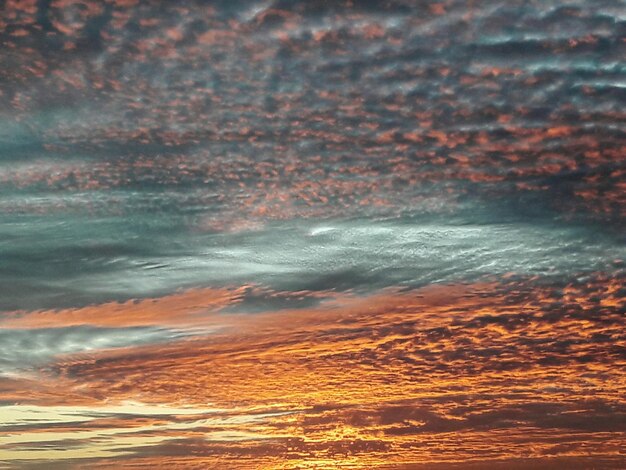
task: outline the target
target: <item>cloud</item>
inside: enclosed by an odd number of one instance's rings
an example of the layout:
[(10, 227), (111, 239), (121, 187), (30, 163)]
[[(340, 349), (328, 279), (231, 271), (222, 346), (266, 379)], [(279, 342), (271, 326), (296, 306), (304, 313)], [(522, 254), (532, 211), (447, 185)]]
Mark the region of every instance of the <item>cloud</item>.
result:
[[(288, 458), (297, 467), (313, 461), (360, 461), (374, 466), (395, 454), (399, 462), (420, 461), (515, 459), (522, 453), (532, 460), (550, 456), (585, 458), (577, 449), (589, 449), (594, 459), (609, 458), (619, 450), (625, 412), (617, 349), (605, 341), (623, 335), (623, 321), (618, 298), (621, 281), (598, 272), (582, 281), (554, 285), (542, 279), (512, 277), (505, 281), (479, 285), (432, 286), (418, 291), (392, 289), (368, 296), (326, 292), (324, 298), (309, 306), (250, 314), (222, 312), (216, 315), (226, 328), (187, 340), (176, 340), (59, 356), (41, 370), (46, 373), (27, 388), (40, 391), (32, 400), (18, 392), (19, 383), (6, 381), (0, 399), (13, 400), (21, 396), (28, 406), (50, 407), (59, 406), (113, 407), (134, 397), (171, 407), (200, 408), (209, 402), (213, 408), (238, 411), (220, 413), (221, 424), (191, 423), (184, 417), (168, 418), (152, 414), (156, 428), (139, 431), (146, 424), (133, 415), (113, 414), (114, 424), (94, 411), (92, 421), (72, 424), (67, 436), (115, 428), (106, 452), (116, 452), (112, 447), (119, 438), (119, 452), (128, 452), (129, 462), (153, 458), (181, 460), (186, 448), (210, 466), (229, 449), (243, 461), (257, 462)], [(161, 318), (165, 324), (202, 325), (203, 293), (191, 291), (175, 297), (179, 305), (187, 305), (195, 314), (167, 316), (170, 298), (118, 305), (93, 306), (79, 315), (60, 312), (60, 320), (102, 321), (110, 311), (116, 321), (153, 308), (152, 322)], [(65, 433), (43, 412), (41, 422), (32, 423), (32, 432)], [(554, 302), (569, 304), (575, 300), (579, 309), (554, 315)], [(49, 443), (48, 452), (57, 452), (60, 444), (43, 435), (36, 438)], [(264, 417), (241, 423), (234, 416), (259, 416)], [(82, 441), (79, 447), (101, 449), (92, 441)], [(272, 291), (258, 291), (271, 298)], [(148, 327), (133, 327), (142, 333)], [(18, 319), (29, 322), (28, 314)]]
[[(123, 219), (99, 222), (87, 232), (79, 219), (64, 224), (76, 225), (50, 236), (47, 242), (32, 249), (31, 242), (23, 242), (16, 253), (7, 255), (9, 265), (16, 269), (0, 274), (0, 284), (17, 285), (15, 293), (4, 298), (5, 309), (8, 303), (58, 306), (61, 293), (65, 293), (63, 302), (72, 306), (96, 299), (103, 301), (167, 294), (179, 287), (261, 284), (276, 290), (351, 290), (371, 291), (394, 285), (417, 287), (437, 283), (475, 281), (490, 275), (516, 274), (558, 277), (571, 273), (612, 268), (613, 260), (625, 257), (624, 247), (609, 235), (599, 237), (594, 230), (550, 224), (535, 225), (524, 223), (453, 224), (427, 219), (380, 221), (359, 219), (329, 223), (283, 221), (255, 230), (238, 233), (188, 233), (187, 228), (155, 237), (150, 244), (113, 242), (110, 233), (125, 223)], [(42, 258), (62, 268), (54, 277), (40, 267)], [(130, 234), (141, 238), (148, 227), (130, 228)], [(24, 289), (43, 286), (25, 300)], [(80, 276), (71, 266), (83, 266)], [(90, 240), (76, 245), (76, 238)], [(35, 235), (25, 232), (25, 240)]]
[(59, 467), (354, 468), (624, 468), (624, 246), (623, 7), (613, 0), (520, 2), (287, 0), (151, 2), (132, 0), (3, 1), (0, 28), (0, 414), (12, 420), (0, 433), (0, 466)]
[(34, 366), (45, 364), (57, 356), (66, 354), (89, 353), (100, 350), (179, 340), (191, 333), (154, 327), (100, 328), (85, 326), (70, 327), (30, 329), (0, 329), (0, 341), (3, 346), (0, 356), (0, 365), (3, 374), (19, 373), (19, 371), (29, 371)]

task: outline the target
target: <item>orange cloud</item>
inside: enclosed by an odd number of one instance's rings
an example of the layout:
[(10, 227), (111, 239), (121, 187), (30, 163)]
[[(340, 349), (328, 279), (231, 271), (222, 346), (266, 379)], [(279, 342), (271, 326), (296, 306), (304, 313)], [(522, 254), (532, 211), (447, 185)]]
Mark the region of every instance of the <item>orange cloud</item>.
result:
[[(624, 343), (619, 280), (597, 275), (583, 283), (578, 282), (556, 289), (532, 280), (509, 279), (495, 284), (432, 287), (415, 292), (391, 290), (367, 297), (345, 294), (323, 301), (316, 307), (257, 314), (219, 314), (220, 320), (231, 326), (205, 338), (61, 357), (49, 369), (49, 375), (62, 390), (54, 400), (50, 389), (38, 398), (39, 404), (92, 402), (91, 406), (135, 400), (154, 405), (204, 407), (208, 404), (246, 416), (269, 412), (251, 422), (225, 421), (217, 430), (197, 423), (188, 429), (177, 425), (139, 432), (136, 421), (116, 421), (120, 438), (136, 431), (129, 449), (133, 458), (115, 461), (117, 465), (186, 465), (193, 461), (208, 466), (241, 463), (256, 468), (372, 467), (387, 464), (451, 465), (455, 462), (521, 462), (522, 455), (530, 467), (540, 459), (557, 462), (619, 462), (626, 414), (626, 382), (620, 350)], [(205, 306), (207, 292), (200, 291), (136, 304), (140, 322), (147, 305), (159, 313), (146, 317), (146, 321), (186, 322)], [(94, 319), (110, 315), (118, 321), (124, 316), (110, 304), (88, 309)], [(165, 315), (170, 307), (184, 304), (194, 312), (190, 317), (174, 310), (174, 320)], [(222, 306), (228, 298), (239, 299), (229, 290), (212, 305)], [(20, 395), (5, 389), (3, 397)], [(132, 304), (123, 304), (130, 316)]]

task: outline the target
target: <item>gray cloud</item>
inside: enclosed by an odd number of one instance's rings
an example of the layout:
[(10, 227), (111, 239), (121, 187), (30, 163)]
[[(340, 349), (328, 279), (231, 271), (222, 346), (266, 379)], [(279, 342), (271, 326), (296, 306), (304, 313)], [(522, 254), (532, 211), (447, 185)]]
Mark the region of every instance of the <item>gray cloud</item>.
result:
[(83, 326), (73, 327), (30, 329), (0, 329), (0, 374), (13, 373), (29, 369), (34, 366), (43, 364), (61, 354), (86, 353), (97, 350), (134, 346), (151, 343), (169, 341), (185, 337), (186, 333), (154, 327), (102, 328)]

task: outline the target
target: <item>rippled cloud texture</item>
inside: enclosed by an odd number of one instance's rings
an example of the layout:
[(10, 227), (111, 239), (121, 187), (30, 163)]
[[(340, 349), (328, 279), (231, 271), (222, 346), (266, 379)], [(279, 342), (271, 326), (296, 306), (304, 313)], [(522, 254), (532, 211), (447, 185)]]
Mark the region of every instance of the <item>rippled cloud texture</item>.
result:
[(0, 468), (171, 468), (618, 469), (626, 467), (625, 171), (626, 165), (626, 4), (623, 0), (519, 1), (338, 1), (234, 0), (161, 2), (130, 0), (23, 0), (0, 4)]

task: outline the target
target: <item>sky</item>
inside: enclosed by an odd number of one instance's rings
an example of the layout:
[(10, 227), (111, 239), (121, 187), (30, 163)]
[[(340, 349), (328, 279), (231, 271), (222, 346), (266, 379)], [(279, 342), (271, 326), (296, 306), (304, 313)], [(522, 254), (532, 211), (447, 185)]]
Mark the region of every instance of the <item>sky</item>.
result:
[(380, 0), (231, 0), (162, 2), (130, 0), (7, 0), (0, 5), (0, 468), (81, 469), (85, 468), (382, 469), (618, 469), (626, 467), (626, 178), (626, 2), (622, 0)]

